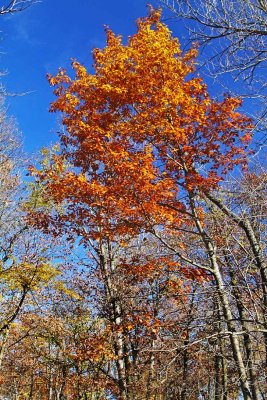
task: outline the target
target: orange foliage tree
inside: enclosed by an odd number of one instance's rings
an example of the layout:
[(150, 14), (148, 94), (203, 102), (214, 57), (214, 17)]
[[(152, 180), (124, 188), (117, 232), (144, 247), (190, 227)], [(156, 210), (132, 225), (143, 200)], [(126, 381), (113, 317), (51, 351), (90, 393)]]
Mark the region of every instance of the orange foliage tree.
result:
[[(246, 149), (251, 137), (251, 121), (237, 110), (240, 105), (240, 100), (226, 95), (221, 101), (213, 100), (208, 93), (206, 85), (199, 76), (194, 76), (196, 47), (183, 55), (178, 41), (160, 20), (160, 10), (151, 10), (150, 15), (137, 21), (137, 32), (124, 44), (121, 37), (107, 29), (107, 46), (102, 50), (94, 49), (94, 73), (88, 72), (85, 67), (75, 60), (72, 65), (76, 76), (72, 78), (62, 68), (56, 76), (49, 76), (50, 85), (55, 86), (56, 99), (51, 106), (51, 112), (62, 112), (62, 122), (65, 129), (60, 136), (61, 147), (40, 170), (32, 168), (43, 199), (28, 217), (44, 229), (52, 229), (55, 234), (65, 233), (72, 239), (78, 235), (84, 245), (92, 247), (102, 274), (117, 336), (115, 346), (121, 399), (127, 399), (125, 371), (126, 366), (121, 363), (125, 343), (121, 328), (122, 320), (122, 304), (118, 300), (119, 287), (114, 278), (114, 269), (122, 266), (122, 259), (117, 258), (114, 243), (119, 243), (122, 249), (142, 232), (155, 235), (170, 251), (161, 264), (178, 266), (186, 277), (204, 280), (207, 272), (215, 278), (229, 331), (234, 331), (233, 320), (228, 300), (223, 290), (224, 285), (215, 252), (216, 243), (209, 237), (205, 229), (205, 208), (199, 199), (217, 187), (225, 175), (237, 165), (245, 166), (246, 162)], [(250, 389), (237, 337), (231, 335), (231, 344), (245, 399), (250, 399)], [(202, 253), (186, 255), (184, 236), (188, 232), (201, 238), (204, 251), (208, 258), (208, 263)], [(140, 258), (132, 264), (125, 262), (127, 268), (153, 274), (159, 258), (151, 256), (143, 265)], [(178, 258), (184, 263), (179, 267)]]
[[(54, 92), (57, 97), (50, 110), (63, 112), (62, 122), (67, 131), (60, 136), (62, 146), (60, 155), (54, 158), (53, 166), (38, 174), (39, 178), (46, 181), (49, 194), (57, 203), (67, 199), (69, 211), (66, 220), (79, 225), (82, 220), (90, 230), (90, 237), (96, 238), (130, 233), (144, 227), (148, 229), (154, 224), (181, 225), (181, 216), (170, 205), (184, 212), (184, 206), (179, 199), (178, 188), (193, 190), (214, 187), (221, 179), (223, 175), (235, 165), (244, 163), (244, 150), (250, 138), (250, 121), (236, 110), (241, 100), (227, 96), (220, 102), (211, 99), (201, 78), (192, 76), (197, 49), (192, 49), (182, 56), (178, 40), (172, 37), (170, 31), (160, 20), (160, 11), (153, 11), (150, 16), (137, 22), (138, 32), (130, 38), (127, 44), (123, 44), (121, 36), (117, 37), (107, 28), (107, 46), (103, 50), (95, 49), (93, 53), (95, 73), (90, 73), (76, 61), (72, 62), (76, 77), (70, 78), (63, 69), (55, 77), (49, 76), (50, 84), (57, 87)], [(68, 171), (64, 166), (66, 159), (70, 164)]]

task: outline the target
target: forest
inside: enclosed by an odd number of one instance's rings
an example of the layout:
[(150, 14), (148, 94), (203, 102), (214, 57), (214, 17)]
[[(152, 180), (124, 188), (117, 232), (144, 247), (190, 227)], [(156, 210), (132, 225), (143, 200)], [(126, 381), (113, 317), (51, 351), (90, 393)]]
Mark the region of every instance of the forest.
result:
[[(41, 148), (37, 157), (26, 157), (18, 127), (8, 108), (9, 96), (3, 85), (0, 96), (0, 349), (0, 400), (267, 400), (267, 301), (266, 222), (267, 211), (266, 128), (267, 4), (265, 0), (161, 0), (147, 7), (147, 14), (137, 18), (135, 32), (126, 38), (105, 27), (106, 46), (93, 48), (91, 67), (74, 58), (67, 67), (48, 74), (48, 85), (54, 97), (49, 110), (58, 122), (58, 139), (50, 146)], [(0, 21), (18, 14), (17, 21), (30, 8), (39, 7), (39, 1), (31, 0), (0, 1)], [(167, 24), (169, 19), (185, 26), (188, 33), (188, 45), (186, 49)], [(225, 84), (224, 94), (215, 95), (212, 80)], [(225, 75), (233, 78), (232, 88), (226, 86)]]

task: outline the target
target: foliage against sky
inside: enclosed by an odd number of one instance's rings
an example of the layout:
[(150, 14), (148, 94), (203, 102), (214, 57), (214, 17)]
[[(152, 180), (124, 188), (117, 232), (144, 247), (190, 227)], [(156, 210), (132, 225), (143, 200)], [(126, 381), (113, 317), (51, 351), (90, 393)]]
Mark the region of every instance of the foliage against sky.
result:
[[(87, 68), (77, 60), (72, 61), (73, 73), (60, 68), (58, 75), (48, 75), (56, 96), (50, 110), (59, 113), (62, 123), (59, 136), (60, 146), (42, 150), (43, 161), (29, 168), (35, 179), (31, 186), (33, 194), (23, 206), (27, 214), (25, 230), (31, 224), (40, 229), (36, 241), (32, 230), (25, 239), (26, 255), (32, 262), (16, 262), (14, 248), (23, 256), (23, 247), (14, 247), (12, 234), (11, 241), (2, 245), (2, 293), (5, 307), (2, 311), (3, 324), (0, 333), (0, 391), (8, 398), (50, 399), (187, 400), (211, 399), (236, 400), (242, 395), (245, 400), (260, 400), (266, 391), (267, 339), (267, 277), (264, 253), (266, 207), (262, 204), (266, 190), (266, 174), (262, 169), (246, 172), (253, 122), (242, 113), (240, 100), (227, 95), (219, 100), (213, 99), (201, 77), (195, 72), (197, 51), (194, 46), (186, 52), (181, 51), (180, 44), (161, 20), (161, 11), (150, 8), (148, 16), (137, 20), (137, 32), (125, 40), (106, 27), (106, 47), (101, 43), (93, 52), (94, 66)], [(237, 165), (239, 169), (235, 184), (225, 182)], [(56, 244), (59, 239), (61, 256), (56, 257)], [(8, 211), (3, 201), (3, 216)], [(14, 202), (15, 210), (21, 210), (20, 205)]]

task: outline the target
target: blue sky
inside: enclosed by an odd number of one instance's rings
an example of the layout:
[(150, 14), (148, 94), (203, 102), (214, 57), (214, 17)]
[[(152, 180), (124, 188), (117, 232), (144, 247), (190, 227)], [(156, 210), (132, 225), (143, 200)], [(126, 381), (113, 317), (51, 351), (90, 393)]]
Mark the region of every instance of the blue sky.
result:
[[(7, 102), (9, 109), (9, 114), (15, 117), (24, 139), (24, 146), (27, 153), (35, 153), (42, 147), (56, 141), (57, 137), (56, 133), (60, 127), (60, 121), (59, 116), (48, 112), (50, 103), (53, 99), (53, 93), (46, 79), (46, 73), (55, 74), (59, 67), (70, 69), (70, 59), (74, 57), (89, 68), (92, 63), (91, 52), (94, 47), (105, 47), (104, 25), (110, 26), (116, 34), (121, 34), (126, 38), (136, 31), (135, 21), (138, 17), (147, 15), (147, 0), (101, 0), (75, 0), (43, 0), (20, 13), (6, 17), (0, 17), (1, 25), (0, 43), (1, 59), (1, 71), (8, 71), (6, 76), (1, 79), (8, 93), (26, 94), (22, 96), (8, 97)], [(186, 30), (184, 24), (178, 21), (166, 18), (175, 36), (181, 40), (182, 48), (185, 43)], [(220, 90), (217, 85), (211, 84), (210, 88), (214, 94)], [(155, 0), (149, 0), (150, 4), (157, 6), (159, 2)], [(164, 17), (168, 16), (164, 12)]]
[[(27, 152), (35, 152), (42, 147), (57, 140), (56, 133), (59, 129), (59, 117), (48, 112), (49, 105), (53, 98), (52, 90), (46, 79), (46, 73), (56, 73), (58, 67), (64, 67), (69, 68), (71, 58), (76, 58), (88, 67), (92, 65), (91, 50), (95, 47), (103, 47), (105, 43), (104, 24), (109, 25), (116, 33), (120, 33), (127, 37), (135, 32), (135, 21), (138, 17), (146, 15), (146, 0), (99, 1), (95, 0), (79, 0), (75, 2), (70, 0), (41, 0), (43, 1), (18, 14), (6, 17), (1, 17), (1, 69), (8, 73), (2, 80), (7, 92), (21, 94), (25, 92), (30, 92), (23, 96), (18, 96), (6, 99), (10, 114), (16, 118), (20, 130), (24, 138), (24, 145)], [(149, 1), (153, 4), (157, 2)]]

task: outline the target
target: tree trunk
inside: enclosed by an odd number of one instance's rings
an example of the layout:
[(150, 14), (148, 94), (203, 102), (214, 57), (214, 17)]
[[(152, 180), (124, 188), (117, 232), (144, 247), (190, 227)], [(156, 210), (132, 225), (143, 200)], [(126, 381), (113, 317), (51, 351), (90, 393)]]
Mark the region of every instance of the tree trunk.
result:
[(228, 330), (230, 334), (230, 341), (234, 359), (236, 364), (239, 376), (242, 393), (245, 400), (254, 400), (252, 396), (246, 369), (243, 359), (240, 345), (230, 305), (227, 294), (225, 290), (225, 284), (217, 260), (215, 245), (207, 234), (203, 227), (200, 219), (198, 216), (197, 210), (195, 203), (194, 195), (189, 192), (189, 198), (192, 214), (194, 218), (195, 224), (205, 246), (210, 263), (210, 266), (214, 276), (224, 316)]
[(116, 285), (112, 278), (112, 274), (114, 273), (115, 269), (114, 263), (110, 255), (110, 249), (107, 250), (103, 244), (100, 247), (99, 255), (100, 259), (100, 266), (103, 276), (104, 283), (106, 295), (106, 299), (108, 307), (110, 321), (115, 325), (114, 336), (114, 349), (116, 357), (116, 366), (118, 378), (118, 385), (120, 393), (119, 400), (127, 400), (127, 393), (126, 370), (125, 362), (124, 343), (124, 336), (121, 330), (122, 318), (122, 311), (120, 302), (118, 296)]
[(2, 340), (0, 351), (0, 368), (1, 368), (3, 360), (4, 354), (8, 340), (9, 332), (9, 327), (5, 329), (2, 334), (3, 339)]
[(156, 341), (152, 340), (151, 345), (151, 352), (149, 358), (149, 371), (148, 376), (147, 387), (146, 400), (150, 400), (154, 397), (152, 397), (153, 391), (153, 386), (155, 379), (155, 356), (153, 350), (155, 346), (155, 342)]
[[(259, 236), (253, 227), (250, 221), (248, 216), (244, 217), (238, 215), (231, 211), (221, 200), (216, 197), (211, 193), (205, 193), (206, 197), (214, 204), (237, 225), (242, 229), (246, 236), (250, 245), (251, 250), (254, 257), (254, 263), (257, 267), (260, 273), (261, 279), (261, 284), (263, 296), (262, 302), (263, 304), (263, 313), (264, 327), (266, 331), (267, 329), (267, 268), (264, 255), (261, 246), (259, 239)], [(264, 333), (265, 349), (265, 368), (267, 368), (267, 331)]]
[(238, 287), (238, 283), (235, 275), (229, 264), (229, 260), (225, 260), (228, 262), (228, 266), (230, 267), (229, 272), (230, 278), (231, 278), (232, 292), (235, 298), (240, 321), (242, 328), (244, 332), (243, 336), (245, 352), (246, 352), (246, 361), (251, 388), (252, 396), (253, 394), (253, 399), (258, 400), (260, 399), (260, 394), (257, 382), (253, 359), (253, 351), (251, 339), (249, 333), (249, 328), (247, 322), (246, 323), (247, 318), (245, 308), (240, 297)]

